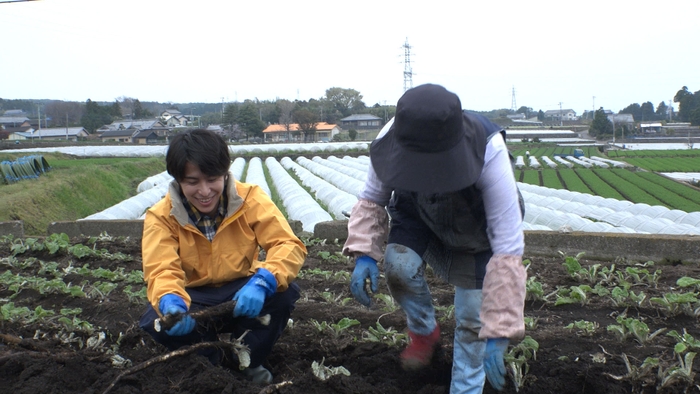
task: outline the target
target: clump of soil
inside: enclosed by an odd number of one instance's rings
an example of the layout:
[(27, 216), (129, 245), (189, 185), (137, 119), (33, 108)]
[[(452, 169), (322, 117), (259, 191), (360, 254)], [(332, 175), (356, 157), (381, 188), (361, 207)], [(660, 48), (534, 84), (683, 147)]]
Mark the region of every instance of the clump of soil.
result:
[[(70, 245), (83, 244), (95, 253), (63, 246), (56, 250), (33, 250), (28, 240), (0, 241), (0, 296), (3, 305), (0, 326), (0, 393), (105, 393), (183, 393), (417, 393), (449, 393), (454, 322), (451, 311), (454, 289), (428, 273), (442, 331), (442, 346), (427, 370), (409, 374), (400, 369), (397, 357), (405, 345), (405, 316), (387, 297), (375, 296), (369, 309), (352, 300), (347, 283), (353, 265), (339, 254), (342, 245), (309, 241), (309, 254), (298, 283), (303, 291), (289, 325), (265, 364), (275, 377), (272, 385), (262, 386), (250, 383), (238, 372), (235, 360), (215, 367), (197, 353), (174, 357), (120, 377), (128, 369), (168, 352), (137, 327), (146, 302), (136, 295), (144, 284), (127, 275), (141, 270), (140, 239), (71, 239)], [(636, 296), (642, 291), (647, 298), (639, 305), (627, 300), (616, 305), (611, 297), (588, 294), (590, 300), (555, 306), (555, 290), (584, 284), (570, 276), (563, 266), (564, 258), (525, 256), (532, 261), (528, 272), (542, 287), (542, 296), (527, 301), (525, 315), (537, 324), (526, 332), (540, 346), (528, 361), (521, 387), (516, 388), (512, 369), (504, 393), (700, 393), (700, 380), (694, 376), (688, 381), (674, 380), (662, 388), (661, 378), (680, 365), (674, 350), (677, 340), (666, 334), (672, 330), (700, 339), (697, 318), (684, 313), (669, 315), (648, 300), (664, 294), (697, 291), (693, 288), (680, 289), (675, 281), (684, 276), (700, 278), (700, 269), (694, 266), (672, 265), (642, 267), (631, 262), (617, 262), (614, 270), (624, 273), (627, 267), (649, 274), (630, 286)], [(645, 322), (651, 333), (665, 329), (643, 345), (631, 335), (623, 341), (606, 327), (617, 324), (620, 316)], [(329, 367), (344, 367), (351, 375), (338, 374), (322, 381), (312, 373), (313, 361)], [(578, 259), (585, 269), (597, 264), (610, 268), (611, 262), (586, 261), (585, 256)], [(642, 368), (647, 357), (657, 358), (663, 372), (659, 378), (659, 367)], [(357, 320), (357, 324), (341, 330), (339, 323), (345, 318)], [(590, 323), (589, 329), (564, 326), (583, 321)], [(67, 285), (77, 294), (63, 293), (56, 281)], [(610, 289), (620, 284), (613, 278), (605, 286)], [(382, 282), (379, 293), (388, 295), (386, 284)], [(487, 382), (484, 393), (496, 393)], [(80, 296), (73, 286), (80, 287), (85, 296)], [(109, 278), (106, 270), (120, 275)], [(387, 333), (375, 335), (382, 327)], [(692, 366), (693, 376), (699, 368)]]

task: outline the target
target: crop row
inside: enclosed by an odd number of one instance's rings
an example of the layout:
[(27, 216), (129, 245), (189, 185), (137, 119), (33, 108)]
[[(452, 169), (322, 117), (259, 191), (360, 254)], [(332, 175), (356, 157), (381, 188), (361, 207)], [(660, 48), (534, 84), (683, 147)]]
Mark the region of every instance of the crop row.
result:
[(583, 149), (585, 157), (596, 156), (604, 156), (597, 147), (583, 147), (573, 146), (569, 147), (555, 146), (543, 146), (541, 147), (535, 147), (531, 149), (521, 148), (515, 148), (510, 152), (515, 156), (526, 156), (528, 151), (530, 156), (537, 156), (535, 157), (546, 156), (551, 158), (556, 154), (569, 154), (573, 155), (575, 149)]
[(630, 164), (650, 171), (663, 172), (697, 172), (700, 168), (700, 157), (694, 157), (639, 157), (625, 158), (624, 161)]
[(700, 150), (694, 149), (686, 149), (682, 150), (609, 150), (605, 153), (611, 158), (624, 158), (639, 157), (687, 157), (700, 158)]
[(638, 172), (625, 169), (577, 168), (573, 169), (520, 169), (516, 170), (516, 178), (519, 182), (556, 189), (562, 189), (621, 200), (626, 200), (636, 203), (644, 203), (650, 205), (659, 205), (688, 212), (700, 211), (700, 191), (657, 174), (649, 172)]

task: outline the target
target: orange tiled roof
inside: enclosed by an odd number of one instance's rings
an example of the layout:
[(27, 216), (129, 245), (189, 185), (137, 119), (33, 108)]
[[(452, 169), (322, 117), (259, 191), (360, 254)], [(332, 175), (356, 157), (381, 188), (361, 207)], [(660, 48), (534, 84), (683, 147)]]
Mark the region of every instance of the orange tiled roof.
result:
[[(263, 130), (263, 133), (280, 132), (286, 132), (285, 125), (279, 124), (272, 124)], [(316, 131), (328, 131), (338, 126), (335, 124), (331, 124), (324, 122), (319, 122), (316, 126)], [(290, 124), (290, 132), (299, 131), (299, 125), (295, 123)]]

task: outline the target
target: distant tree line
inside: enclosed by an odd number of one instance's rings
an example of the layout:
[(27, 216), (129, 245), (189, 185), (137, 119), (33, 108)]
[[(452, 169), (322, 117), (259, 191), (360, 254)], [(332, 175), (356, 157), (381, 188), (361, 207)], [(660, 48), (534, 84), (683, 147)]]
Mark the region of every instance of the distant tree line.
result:
[(679, 104), (678, 117), (680, 121), (689, 122), (693, 125), (700, 125), (700, 91), (698, 91), (691, 93), (685, 85), (677, 92), (673, 100)]
[[(203, 127), (214, 124), (220, 125), (234, 138), (249, 138), (262, 137), (262, 130), (270, 124), (281, 124), (289, 130), (292, 123), (300, 124), (298, 133), (312, 133), (319, 122), (338, 123), (340, 119), (355, 114), (369, 114), (379, 117), (385, 122), (394, 117), (395, 105), (379, 105), (367, 106), (358, 90), (334, 87), (327, 89), (323, 98), (291, 101), (285, 99), (269, 100), (247, 99), (243, 102), (215, 103), (171, 103), (141, 102), (138, 98), (120, 97), (113, 102), (98, 102), (88, 99), (85, 103), (55, 100), (9, 100), (0, 98), (0, 114), (9, 109), (20, 109), (29, 114), (42, 117), (42, 127), (82, 126), (91, 133), (103, 125), (119, 119), (143, 119), (154, 118), (167, 109), (177, 109), (184, 115), (198, 118), (196, 126)], [(675, 96), (673, 101), (680, 105), (674, 120), (700, 125), (700, 90), (692, 94), (685, 85)], [(636, 122), (670, 119), (670, 109), (663, 101), (655, 107), (650, 101), (640, 104), (631, 104), (619, 112), (633, 115)], [(528, 118), (536, 117), (544, 122), (544, 111), (522, 106), (517, 111), (502, 109), (480, 112), (490, 118), (498, 118), (514, 113), (522, 113)], [(592, 131), (607, 134), (607, 126), (602, 127), (608, 116), (599, 117), (598, 110), (591, 114), (592, 122), (601, 128)]]

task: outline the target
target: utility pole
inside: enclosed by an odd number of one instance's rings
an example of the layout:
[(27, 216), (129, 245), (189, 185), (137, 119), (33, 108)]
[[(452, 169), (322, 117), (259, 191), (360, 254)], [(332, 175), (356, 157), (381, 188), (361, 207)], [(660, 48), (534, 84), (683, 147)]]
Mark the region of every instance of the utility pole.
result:
[(560, 110), (559, 116), (560, 118), (560, 126), (563, 126), (563, 121), (562, 106), (562, 102), (559, 102)]
[(38, 129), (39, 135), (39, 139), (40, 141), (42, 136), (41, 125), (41, 120), (39, 117), (39, 131)]
[(591, 119), (594, 119), (595, 115), (595, 99), (596, 97), (594, 96), (592, 97), (593, 101), (592, 99), (593, 106), (592, 108), (593, 110)]
[(68, 140), (68, 114), (66, 113), (66, 140)]
[(514, 113), (517, 109), (516, 102), (515, 89), (513, 85), (512, 90), (512, 98), (511, 109)]

